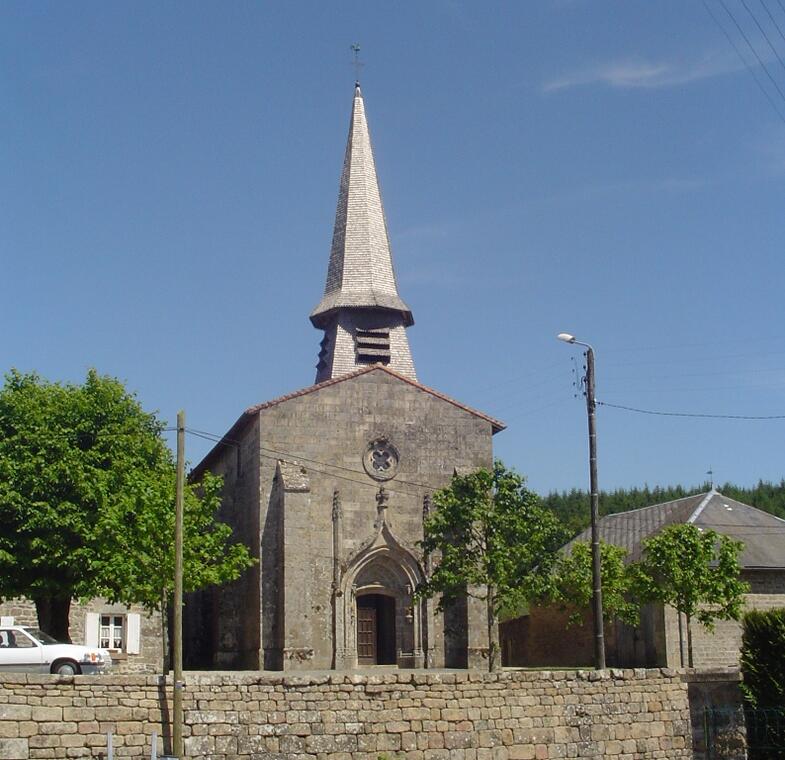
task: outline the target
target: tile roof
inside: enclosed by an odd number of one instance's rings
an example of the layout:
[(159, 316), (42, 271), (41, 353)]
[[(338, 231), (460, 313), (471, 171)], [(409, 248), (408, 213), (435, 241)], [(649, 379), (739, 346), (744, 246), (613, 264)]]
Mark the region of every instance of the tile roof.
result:
[[(726, 535), (744, 543), (744, 549), (740, 557), (740, 563), (744, 569), (776, 569), (785, 568), (785, 520), (753, 507), (731, 499), (713, 489), (708, 492), (631, 511), (604, 516), (599, 520), (598, 527), (601, 540), (625, 548), (628, 552), (628, 561), (635, 561), (641, 558), (644, 539), (654, 535), (668, 525), (693, 522), (698, 527)], [(591, 530), (587, 529), (568, 543), (565, 549), (578, 541), (591, 541)]]

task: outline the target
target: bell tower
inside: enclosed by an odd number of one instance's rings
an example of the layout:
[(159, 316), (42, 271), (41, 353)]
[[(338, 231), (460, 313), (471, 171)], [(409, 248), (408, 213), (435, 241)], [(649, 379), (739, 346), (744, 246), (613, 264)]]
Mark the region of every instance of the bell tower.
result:
[(398, 294), (390, 244), (361, 89), (356, 82), (351, 120), (341, 178), (327, 278), (323, 298), (310, 316), (313, 326), (324, 331), (317, 367), (316, 383), (338, 377), (368, 364), (381, 363), (409, 378), (417, 380), (405, 329), (414, 323), (411, 311)]

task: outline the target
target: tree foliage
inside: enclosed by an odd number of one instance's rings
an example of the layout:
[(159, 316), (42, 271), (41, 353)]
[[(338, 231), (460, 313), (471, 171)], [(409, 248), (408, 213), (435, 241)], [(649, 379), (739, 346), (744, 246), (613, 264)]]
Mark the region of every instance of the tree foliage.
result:
[(441, 595), (439, 605), (442, 609), (444, 602), (468, 593), (485, 601), (488, 617), (489, 669), (494, 670), (498, 664), (498, 616), (503, 609), (546, 594), (551, 581), (550, 571), (555, 554), (565, 535), (553, 514), (541, 508), (538, 497), (526, 488), (524, 478), (496, 460), (492, 471), (482, 469), (467, 475), (455, 475), (450, 485), (433, 495), (434, 512), (425, 520), (422, 548), (434, 558), (434, 570), (418, 590), (419, 596)]
[(695, 619), (709, 630), (713, 630), (715, 620), (739, 619), (743, 605), (743, 595), (749, 588), (741, 581), (738, 557), (743, 548), (742, 543), (710, 530), (702, 530), (693, 524), (679, 524), (669, 526), (643, 542), (644, 550), (642, 559), (636, 566), (636, 583), (639, 595), (644, 599), (670, 605), (686, 617), (689, 667), (693, 666), (691, 622)]
[[(90, 371), (83, 385), (48, 383), (34, 374), (8, 373), (0, 395), (0, 598), (25, 595), (35, 601), (41, 626), (58, 638), (68, 639), (68, 613), (71, 599), (101, 596), (126, 603), (141, 602), (149, 609), (160, 609), (172, 582), (175, 471), (171, 455), (161, 436), (163, 424), (145, 410), (118, 380)], [(230, 528), (214, 522), (221, 482), (207, 479), (200, 494), (189, 488), (186, 500), (186, 581), (190, 589), (235, 578), (250, 561), (246, 547), (229, 544)]]
[(743, 676), (742, 689), (746, 702), (754, 712), (748, 717), (749, 757), (753, 760), (772, 760), (785, 757), (785, 655), (785, 608), (753, 611), (744, 614), (742, 628), (741, 671)]
[(746, 613), (743, 618), (742, 631), (741, 668), (743, 679), (742, 687), (747, 701), (755, 708), (779, 707), (785, 714), (785, 607), (768, 610), (754, 610)]
[[(619, 620), (634, 627), (639, 622), (640, 606), (634, 595), (635, 572), (625, 563), (626, 550), (615, 545), (601, 542), (600, 549), (603, 616), (606, 621)], [(593, 583), (591, 544), (577, 541), (569, 554), (560, 555), (555, 564), (553, 588), (551, 600), (574, 609), (576, 613), (570, 617), (570, 624), (581, 622), (581, 611), (589, 609), (592, 601)]]

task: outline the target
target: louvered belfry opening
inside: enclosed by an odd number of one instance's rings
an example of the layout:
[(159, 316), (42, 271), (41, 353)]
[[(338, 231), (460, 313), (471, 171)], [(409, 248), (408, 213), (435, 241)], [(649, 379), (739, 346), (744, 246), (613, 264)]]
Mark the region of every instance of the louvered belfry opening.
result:
[(390, 341), (390, 327), (367, 329), (357, 328), (355, 335), (355, 347), (358, 362), (367, 363), (374, 363), (378, 362), (388, 364), (391, 358)]

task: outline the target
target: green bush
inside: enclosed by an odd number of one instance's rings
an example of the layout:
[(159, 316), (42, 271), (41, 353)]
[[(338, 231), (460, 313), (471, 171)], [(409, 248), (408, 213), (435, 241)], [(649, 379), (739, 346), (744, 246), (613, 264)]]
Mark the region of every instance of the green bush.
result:
[(785, 758), (785, 684), (785, 607), (766, 611), (750, 611), (743, 617), (741, 668), (743, 677), (742, 688), (747, 705), (749, 757), (757, 759)]
[(746, 699), (752, 708), (785, 708), (785, 607), (766, 611), (751, 611), (744, 616), (742, 641), (741, 666), (743, 677), (743, 688)]

